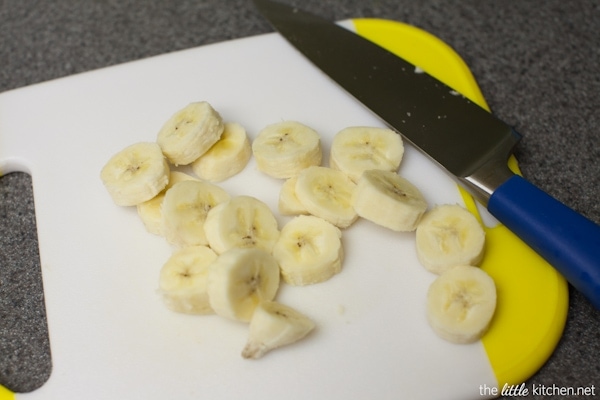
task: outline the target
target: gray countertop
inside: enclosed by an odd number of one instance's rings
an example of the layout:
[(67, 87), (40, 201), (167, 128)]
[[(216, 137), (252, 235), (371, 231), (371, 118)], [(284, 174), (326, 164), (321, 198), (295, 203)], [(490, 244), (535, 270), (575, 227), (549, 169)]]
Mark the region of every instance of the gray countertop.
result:
[[(305, 0), (294, 4), (334, 20), (361, 17), (378, 17), (410, 23), (431, 32), (452, 46), (470, 66), (493, 112), (525, 136), (515, 152), (525, 177), (555, 197), (596, 222), (600, 221), (600, 3), (595, 0), (517, 0), (495, 1), (467, 0)], [(168, 52), (273, 31), (254, 9), (250, 0), (144, 1), (6, 0), (0, 2), (0, 92), (81, 72)], [(31, 391), (43, 384), (51, 372), (36, 236), (35, 218), (30, 176), (23, 173), (13, 173), (0, 178), (0, 382), (16, 391)], [(581, 295), (570, 288), (569, 312), (563, 336), (550, 360), (525, 384), (565, 387), (594, 387), (597, 394), (600, 390), (600, 314)], [(526, 398), (559, 399), (563, 396), (535, 396), (531, 392)]]

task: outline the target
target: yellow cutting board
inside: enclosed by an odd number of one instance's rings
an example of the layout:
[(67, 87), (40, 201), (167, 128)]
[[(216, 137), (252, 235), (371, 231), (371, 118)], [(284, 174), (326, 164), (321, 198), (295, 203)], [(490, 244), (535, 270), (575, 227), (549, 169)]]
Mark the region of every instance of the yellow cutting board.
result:
[[(478, 399), (495, 396), (491, 389), (521, 383), (537, 371), (553, 351), (563, 330), (567, 311), (567, 284), (563, 278), (454, 184), (451, 179), (408, 144), (399, 172), (420, 187), (430, 204), (459, 203), (469, 208), (487, 227), (486, 255), (481, 267), (493, 277), (498, 287), (498, 307), (490, 331), (476, 344), (455, 346), (436, 337), (426, 323), (424, 302), (427, 288), (435, 277), (419, 265), (414, 248), (414, 235), (394, 233), (362, 220), (343, 232), (346, 257), (343, 271), (329, 281), (308, 287), (282, 287), (278, 298), (315, 319), (318, 329), (302, 342), (275, 351), (255, 362), (240, 357), (248, 327), (218, 318), (177, 315), (167, 310), (156, 293), (159, 270), (172, 251), (163, 239), (146, 232), (134, 209), (114, 206), (99, 180), (99, 170), (112, 154), (136, 141), (152, 141), (163, 122), (174, 112), (191, 101), (208, 100), (226, 120), (243, 124), (252, 139), (263, 126), (282, 120), (297, 120), (315, 128), (322, 136), (326, 155), (335, 132), (352, 125), (384, 125), (309, 63), (276, 34), (267, 34), (173, 53), (82, 74), (0, 94), (0, 172), (27, 171), (32, 175), (42, 270), (53, 364), (52, 376), (39, 390), (16, 394), (0, 387), (0, 400), (143, 398), (150, 399), (330, 399)], [(386, 20), (358, 19), (341, 23), (414, 63), (482, 106), (488, 107), (467, 66), (451, 48), (430, 34), (411, 26)], [(252, 160), (241, 174), (220, 184), (232, 195), (253, 195), (276, 211), (280, 182), (262, 175)], [(517, 162), (511, 158), (510, 165), (517, 172)], [(278, 216), (281, 227), (288, 218)]]

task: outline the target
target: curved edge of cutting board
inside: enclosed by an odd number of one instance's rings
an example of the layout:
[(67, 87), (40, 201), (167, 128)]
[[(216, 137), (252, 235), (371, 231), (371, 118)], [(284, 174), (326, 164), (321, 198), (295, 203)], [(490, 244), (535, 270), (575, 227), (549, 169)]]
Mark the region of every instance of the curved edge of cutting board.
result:
[(2, 386), (0, 386), (0, 400), (14, 400), (15, 398), (14, 393), (10, 391)]
[[(481, 267), (493, 277), (497, 285), (498, 301), (496, 313), (490, 329), (481, 340), (500, 388), (505, 384), (520, 384), (529, 378), (543, 365), (554, 350), (562, 334), (568, 309), (568, 286), (564, 278), (553, 268), (505, 227), (501, 224), (486, 228), (487, 241), (486, 254)], [(471, 72), (460, 56), (450, 47), (438, 38), (416, 27), (395, 21), (376, 19), (353, 19), (353, 24), (357, 33), (397, 54), (450, 86), (484, 108), (489, 108)], [(477, 206), (470, 195), (461, 190), (466, 207), (481, 220)], [(520, 173), (515, 158), (511, 157), (509, 165), (516, 173)]]

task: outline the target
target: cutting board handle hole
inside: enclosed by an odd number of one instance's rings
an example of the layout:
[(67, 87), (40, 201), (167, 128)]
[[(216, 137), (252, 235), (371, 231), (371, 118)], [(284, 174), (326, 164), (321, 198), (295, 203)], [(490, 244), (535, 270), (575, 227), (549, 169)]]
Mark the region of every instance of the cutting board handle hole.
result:
[(52, 367), (50, 348), (42, 281), (31, 177), (24, 172), (16, 172), (0, 177), (0, 367), (0, 384), (14, 392), (30, 392), (42, 386), (49, 378)]

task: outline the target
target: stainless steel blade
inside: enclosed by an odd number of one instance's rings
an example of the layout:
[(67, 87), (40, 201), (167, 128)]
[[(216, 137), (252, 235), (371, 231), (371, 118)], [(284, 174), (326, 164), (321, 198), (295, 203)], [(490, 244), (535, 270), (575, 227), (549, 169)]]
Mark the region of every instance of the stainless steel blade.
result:
[(484, 205), (496, 188), (512, 175), (506, 165), (510, 152), (521, 137), (512, 128), (454, 90), (410, 63), (368, 40), (328, 20), (286, 5), (266, 0), (253, 0), (259, 10), (286, 39), (320, 69), (410, 142), (461, 181)]

